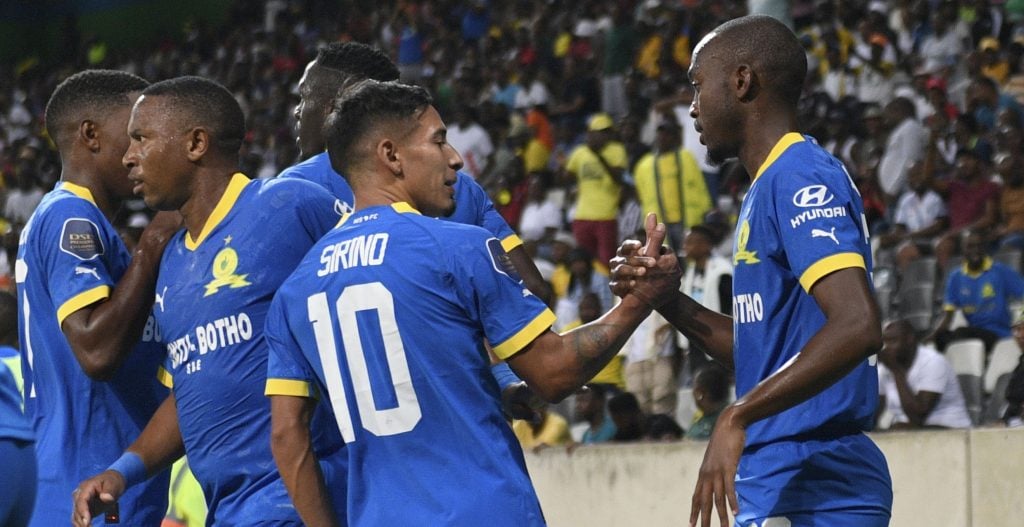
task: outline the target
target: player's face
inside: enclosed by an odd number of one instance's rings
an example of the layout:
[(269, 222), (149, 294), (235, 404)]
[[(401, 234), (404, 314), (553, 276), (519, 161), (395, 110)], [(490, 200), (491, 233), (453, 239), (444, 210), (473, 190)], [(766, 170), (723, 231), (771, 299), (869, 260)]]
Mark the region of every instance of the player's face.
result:
[(132, 110), (128, 126), (129, 145), (123, 159), (124, 166), (128, 168), (133, 193), (143, 198), (148, 207), (158, 210), (177, 210), (184, 204), (191, 192), (190, 176), (192, 167), (187, 155), (189, 143), (183, 129), (168, 104), (159, 97), (143, 96), (137, 102)]
[(122, 199), (130, 198), (132, 194), (132, 184), (128, 177), (128, 171), (122, 163), (122, 159), (129, 145), (129, 139), (127, 129), (132, 106), (139, 96), (139, 92), (133, 92), (128, 95), (125, 105), (119, 107), (108, 114), (98, 124), (100, 134), (103, 140), (103, 147), (97, 159), (97, 163), (104, 180), (105, 187), (115, 196)]
[(694, 88), (694, 96), (690, 108), (690, 114), (694, 119), (701, 143), (706, 145), (708, 160), (715, 164), (719, 164), (739, 153), (738, 135), (740, 128), (735, 116), (729, 83), (730, 72), (718, 57), (724, 52), (715, 53), (713, 49), (709, 52), (708, 47), (713, 43), (716, 33), (710, 33), (696, 46), (688, 75)]
[(300, 101), (293, 112), (296, 119), (296, 141), (300, 151), (300, 158), (304, 160), (323, 152), (325, 145), (323, 134), (323, 127), (327, 113), (324, 101), (319, 100), (311, 90), (311, 76), (315, 76), (316, 60), (308, 64), (299, 82), (298, 87)]
[(464, 165), (461, 156), (446, 140), (446, 128), (435, 108), (431, 105), (418, 116), (416, 128), (410, 132), (400, 146), (400, 154), (402, 158), (402, 172), (412, 205), (424, 215), (438, 217), (449, 216), (454, 210), (454, 184), (456, 180), (456, 172)]

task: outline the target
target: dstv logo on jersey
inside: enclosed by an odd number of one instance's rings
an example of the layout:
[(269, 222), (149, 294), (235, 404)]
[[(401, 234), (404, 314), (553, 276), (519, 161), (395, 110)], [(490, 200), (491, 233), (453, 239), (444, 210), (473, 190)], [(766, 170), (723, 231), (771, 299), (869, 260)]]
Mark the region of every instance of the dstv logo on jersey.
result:
[(828, 190), (827, 186), (821, 185), (812, 185), (801, 188), (794, 196), (793, 201), (794, 205), (804, 208), (817, 207), (822, 207), (833, 201), (834, 197)]

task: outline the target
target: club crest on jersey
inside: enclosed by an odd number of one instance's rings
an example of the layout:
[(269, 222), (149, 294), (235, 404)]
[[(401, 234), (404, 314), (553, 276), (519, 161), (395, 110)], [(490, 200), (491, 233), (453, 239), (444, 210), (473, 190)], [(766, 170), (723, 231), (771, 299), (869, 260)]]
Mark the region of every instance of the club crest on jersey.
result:
[[(226, 246), (217, 253), (214, 259), (212, 267), (213, 280), (206, 284), (204, 297), (217, 293), (222, 287), (239, 288), (252, 284), (246, 280), (247, 274), (238, 275), (235, 272), (238, 266), (238, 257), (237, 253), (233, 248)], [(224, 240), (226, 245), (230, 242), (230, 236)]]
[(750, 234), (750, 226), (748, 220), (743, 220), (740, 226), (736, 239), (736, 246), (733, 260), (735, 266), (742, 262), (748, 264), (755, 264), (760, 262), (756, 255), (756, 251), (748, 251), (746, 247), (748, 243)]
[(104, 253), (104, 247), (99, 234), (99, 229), (97, 225), (89, 220), (81, 218), (71, 218), (65, 221), (60, 238), (60, 250), (81, 260), (92, 260)]
[(509, 256), (502, 246), (500, 241), (495, 238), (487, 239), (487, 248), (491, 258), (494, 269), (498, 272), (508, 276), (518, 283), (523, 282), (515, 268)]

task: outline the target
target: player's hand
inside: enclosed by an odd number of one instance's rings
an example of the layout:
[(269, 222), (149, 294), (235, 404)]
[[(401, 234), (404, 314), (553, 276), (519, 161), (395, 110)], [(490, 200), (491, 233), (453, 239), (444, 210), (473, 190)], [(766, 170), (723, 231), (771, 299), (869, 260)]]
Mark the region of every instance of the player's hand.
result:
[(645, 267), (643, 273), (637, 276), (631, 289), (630, 294), (634, 295), (652, 308), (657, 308), (677, 295), (682, 274), (675, 254), (664, 247), (663, 243), (667, 233), (667, 229), (665, 225), (656, 221), (656, 214), (650, 213), (645, 220), (645, 227), (647, 235), (647, 242), (639, 251), (639, 256), (655, 259), (655, 265), (651, 267)]
[(144, 230), (140, 238), (140, 243), (147, 243), (162, 248), (183, 225), (183, 219), (179, 212), (175, 211), (160, 211), (154, 217)]
[(712, 507), (716, 508), (722, 527), (729, 527), (729, 516), (726, 507), (727, 503), (734, 516), (739, 512), (734, 483), (738, 464), (745, 441), (745, 430), (734, 418), (733, 406), (729, 406), (721, 414), (712, 433), (698, 476), (697, 482), (691, 505), (690, 526), (695, 527), (699, 518), (701, 527), (710, 527), (711, 521)]
[[(609, 265), (611, 272), (610, 288), (616, 296), (623, 297), (630, 293), (636, 284), (636, 279), (645, 275), (648, 269), (656, 266), (658, 256), (660, 251), (655, 251), (649, 256), (647, 251), (650, 247), (650, 232), (648, 232), (648, 245), (642, 245), (640, 241), (633, 239), (625, 240), (616, 251), (617, 256), (610, 260)], [(657, 223), (655, 214), (651, 213), (645, 219), (645, 229), (650, 231), (655, 229)], [(663, 242), (664, 235), (660, 238)]]
[(108, 470), (100, 474), (82, 482), (72, 494), (73, 502), (72, 524), (76, 527), (90, 527), (92, 518), (106, 511), (125, 491), (125, 479), (119, 472)]
[(502, 392), (502, 409), (506, 416), (515, 419), (527, 420), (532, 422), (540, 416), (540, 411), (547, 403), (538, 395), (524, 382), (508, 385)]

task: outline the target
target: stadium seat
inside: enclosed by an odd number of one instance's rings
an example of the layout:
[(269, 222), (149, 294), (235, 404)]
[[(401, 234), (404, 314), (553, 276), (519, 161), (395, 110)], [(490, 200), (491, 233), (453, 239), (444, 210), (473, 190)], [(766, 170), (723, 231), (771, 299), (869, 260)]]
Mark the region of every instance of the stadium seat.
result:
[(983, 416), (983, 422), (991, 422), (1000, 419), (1004, 410), (1006, 389), (1012, 372), (1020, 361), (1021, 351), (1014, 340), (1009, 337), (998, 342), (993, 351), (984, 375), (984, 389), (990, 396), (985, 408)]
[(982, 410), (983, 392), (982, 377), (984, 370), (985, 349), (983, 341), (979, 339), (968, 339), (950, 343), (946, 349), (945, 354), (958, 378), (973, 425), (981, 424)]
[(1019, 249), (1002, 249), (992, 256), (994, 260), (1003, 264), (1017, 272), (1021, 272), (1022, 262), (1024, 259), (1024, 253)]
[(935, 306), (931, 284), (920, 284), (907, 286), (905, 281), (897, 295), (898, 317), (908, 319), (916, 331), (921, 332), (931, 329), (935, 310)]
[(922, 257), (909, 264), (902, 274), (902, 280), (901, 289), (911, 288), (922, 285), (927, 285), (931, 288), (936, 288), (937, 265), (935, 257)]

